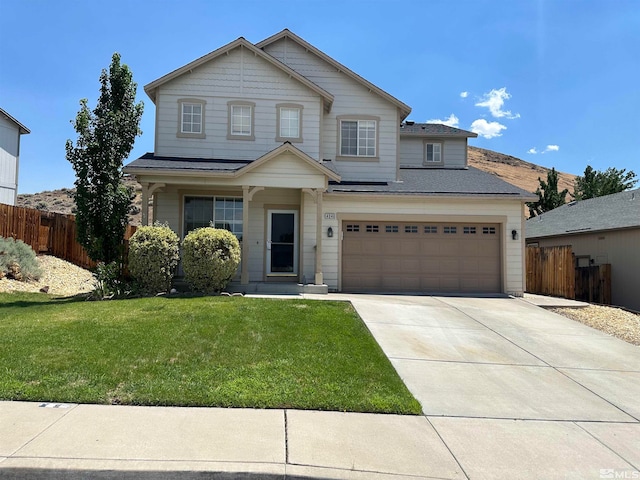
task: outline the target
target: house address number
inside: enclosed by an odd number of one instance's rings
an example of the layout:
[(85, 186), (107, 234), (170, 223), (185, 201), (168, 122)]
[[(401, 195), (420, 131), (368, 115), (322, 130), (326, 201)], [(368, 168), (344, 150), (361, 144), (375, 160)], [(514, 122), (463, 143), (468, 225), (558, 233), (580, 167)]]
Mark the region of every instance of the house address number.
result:
[(335, 220), (336, 216), (336, 214), (334, 213), (324, 213), (324, 219), (327, 220)]

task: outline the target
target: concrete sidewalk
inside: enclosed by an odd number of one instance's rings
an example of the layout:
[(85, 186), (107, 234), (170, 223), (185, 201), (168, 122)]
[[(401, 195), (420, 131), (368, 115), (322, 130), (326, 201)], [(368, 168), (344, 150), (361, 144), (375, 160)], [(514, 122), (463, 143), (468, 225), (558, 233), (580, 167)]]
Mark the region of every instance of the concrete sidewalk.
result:
[(296, 478), (369, 479), (428, 478), (461, 479), (466, 477), (428, 419), (422, 416), (406, 416), (288, 410), (150, 407), (0, 402), (0, 478), (63, 478), (67, 479), (114, 478), (172, 479), (176, 478), (269, 479)]

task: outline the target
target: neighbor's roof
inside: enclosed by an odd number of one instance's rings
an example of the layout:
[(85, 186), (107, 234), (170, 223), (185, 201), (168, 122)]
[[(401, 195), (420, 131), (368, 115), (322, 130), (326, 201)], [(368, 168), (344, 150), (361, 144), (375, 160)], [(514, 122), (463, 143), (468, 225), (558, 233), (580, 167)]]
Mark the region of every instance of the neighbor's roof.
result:
[(155, 104), (157, 88), (164, 84), (191, 71), (196, 68), (225, 54), (239, 47), (247, 48), (252, 54), (260, 57), (280, 69), (287, 75), (295, 79), (309, 88), (323, 98), (328, 106), (332, 104), (334, 99), (333, 95), (275, 58), (252, 44), (242, 37), (203, 56), (171, 72), (144, 86), (144, 90)]
[(283, 38), (288, 38), (297, 43), (307, 50), (311, 52), (331, 65), (339, 71), (345, 74), (358, 82), (370, 90), (394, 104), (401, 110), (403, 120), (411, 111), (411, 107), (370, 82), (323, 52), (286, 28), (285, 29), (256, 44), (257, 48), (262, 49), (271, 44)]
[(601, 231), (640, 227), (640, 189), (636, 189), (586, 200), (571, 202), (541, 215), (537, 217), (530, 218), (526, 223), (526, 239), (586, 233)]
[(537, 197), (533, 194), (508, 183), (493, 175), (472, 167), (467, 169), (402, 168), (400, 168), (400, 182), (344, 182), (340, 183), (330, 182), (329, 193), (338, 193), (401, 195), (454, 196), (471, 196), (512, 198), (527, 201), (535, 200)]
[(448, 137), (477, 137), (478, 135), (472, 132), (441, 124), (433, 123), (422, 123), (404, 122), (400, 128), (400, 135), (410, 137), (417, 136), (421, 137), (425, 136)]
[(16, 125), (19, 129), (19, 133), (22, 134), (27, 134), (31, 133), (29, 129), (4, 110), (4, 109), (0, 108), (0, 114), (4, 116), (9, 120), (16, 124)]

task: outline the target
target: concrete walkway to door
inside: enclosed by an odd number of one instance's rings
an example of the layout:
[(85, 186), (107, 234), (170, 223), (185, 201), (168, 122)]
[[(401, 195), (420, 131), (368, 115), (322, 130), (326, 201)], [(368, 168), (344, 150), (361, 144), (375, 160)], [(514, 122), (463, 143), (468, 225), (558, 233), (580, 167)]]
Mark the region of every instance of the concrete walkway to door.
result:
[[(469, 478), (640, 478), (640, 348), (538, 307), (521, 299), (418, 296), (345, 295), (353, 304), (409, 388), (422, 405), (424, 414)], [(614, 473), (639, 476), (618, 477), (606, 476), (611, 469)]]

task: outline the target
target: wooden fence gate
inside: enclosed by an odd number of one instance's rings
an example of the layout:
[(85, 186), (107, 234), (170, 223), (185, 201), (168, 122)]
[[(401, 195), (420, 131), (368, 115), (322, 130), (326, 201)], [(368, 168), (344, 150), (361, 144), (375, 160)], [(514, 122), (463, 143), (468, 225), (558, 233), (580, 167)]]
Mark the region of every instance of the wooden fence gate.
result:
[(559, 246), (555, 247), (526, 247), (526, 292), (555, 296), (571, 299), (575, 299), (575, 274), (574, 259), (571, 246)]
[(611, 304), (611, 264), (603, 264), (599, 265), (586, 267), (577, 267), (575, 270), (575, 299), (580, 300), (607, 305)]

